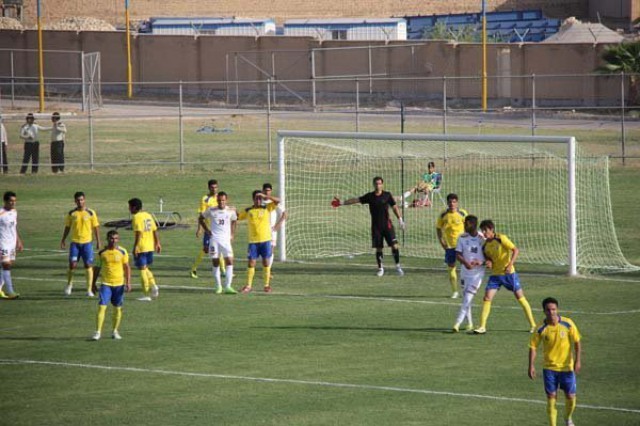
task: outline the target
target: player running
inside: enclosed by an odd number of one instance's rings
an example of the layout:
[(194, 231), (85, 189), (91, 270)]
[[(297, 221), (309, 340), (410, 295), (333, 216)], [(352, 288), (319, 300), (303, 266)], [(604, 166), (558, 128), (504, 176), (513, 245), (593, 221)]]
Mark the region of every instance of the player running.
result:
[(69, 297), (72, 293), (74, 272), (78, 265), (79, 260), (82, 259), (86, 271), (87, 297), (95, 297), (92, 290), (94, 254), (93, 247), (93, 237), (95, 234), (96, 246), (96, 250), (100, 249), (99, 223), (97, 213), (92, 209), (86, 207), (86, 198), (84, 192), (77, 192), (73, 195), (77, 207), (69, 211), (65, 218), (63, 233), (60, 244), (60, 248), (64, 250), (66, 247), (66, 238), (71, 232), (71, 244), (69, 248), (69, 267), (67, 273), (67, 283), (64, 289), (64, 294)]
[[(222, 191), (217, 194), (217, 207), (209, 207), (199, 215), (199, 225), (203, 228), (205, 232), (211, 235), (208, 252), (212, 260), (213, 270), (213, 275), (216, 283), (215, 294), (221, 294), (223, 291), (221, 280), (220, 262), (222, 257), (227, 265), (224, 289), (224, 294), (235, 294), (237, 293), (231, 286), (233, 278), (233, 253), (232, 242), (234, 238), (237, 222), (237, 212), (227, 206), (227, 194)], [(209, 219), (209, 226), (207, 226), (206, 219)]]
[(367, 193), (360, 197), (356, 197), (348, 199), (343, 202), (337, 197), (332, 200), (332, 206), (336, 208), (342, 205), (363, 204), (368, 204), (371, 217), (371, 224), (372, 246), (376, 251), (376, 260), (378, 267), (377, 276), (381, 278), (384, 274), (383, 261), (383, 249), (385, 240), (392, 249), (392, 253), (396, 266), (396, 271), (399, 276), (403, 276), (405, 272), (401, 269), (399, 248), (394, 228), (389, 216), (389, 207), (391, 207), (395, 215), (402, 230), (406, 228), (399, 209), (393, 196), (390, 192), (384, 190), (384, 179), (378, 176), (373, 178), (374, 191)]

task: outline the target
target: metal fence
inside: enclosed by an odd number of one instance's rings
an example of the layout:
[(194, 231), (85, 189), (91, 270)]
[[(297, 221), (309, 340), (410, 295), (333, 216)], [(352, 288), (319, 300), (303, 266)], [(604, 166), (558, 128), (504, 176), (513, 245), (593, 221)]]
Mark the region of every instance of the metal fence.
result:
[[(67, 170), (100, 170), (127, 167), (144, 167), (173, 168), (182, 171), (201, 168), (275, 166), (275, 134), (278, 129), (386, 132), (456, 133), (577, 136), (581, 144), (594, 154), (611, 156), (616, 163), (625, 164), (640, 158), (640, 111), (630, 101), (630, 76), (586, 74), (578, 76), (532, 76), (489, 77), (490, 97), (488, 110), (480, 109), (480, 79), (475, 77), (463, 78), (389, 78), (367, 77), (297, 80), (212, 81), (136, 83), (132, 100), (126, 97), (127, 83), (102, 83), (98, 94), (102, 100), (101, 109), (84, 108), (80, 83), (77, 91), (47, 91), (45, 102), (46, 114), (36, 115), (38, 121), (48, 123), (50, 112), (59, 110), (69, 129), (66, 142)], [(22, 161), (22, 144), (18, 134), (26, 112), (35, 112), (38, 107), (38, 85), (33, 82), (20, 82), (18, 91), (15, 82), (0, 82), (0, 108), (9, 136), (8, 156), (11, 173), (16, 173)], [(563, 99), (562, 86), (584, 87), (581, 99)], [(52, 163), (42, 147), (43, 171)], [(49, 134), (39, 137), (43, 146), (48, 142)], [(96, 85), (84, 90), (96, 94)], [(56, 81), (48, 81), (46, 87), (55, 87)]]

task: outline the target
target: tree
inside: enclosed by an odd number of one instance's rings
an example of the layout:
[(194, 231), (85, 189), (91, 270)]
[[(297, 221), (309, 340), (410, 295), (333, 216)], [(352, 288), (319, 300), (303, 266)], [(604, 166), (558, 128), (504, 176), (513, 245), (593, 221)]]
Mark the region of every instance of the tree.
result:
[(629, 76), (629, 105), (637, 105), (640, 98), (640, 40), (635, 42), (623, 43), (609, 47), (603, 53), (602, 58), (605, 63), (596, 70), (606, 74), (616, 73), (618, 74), (623, 72)]

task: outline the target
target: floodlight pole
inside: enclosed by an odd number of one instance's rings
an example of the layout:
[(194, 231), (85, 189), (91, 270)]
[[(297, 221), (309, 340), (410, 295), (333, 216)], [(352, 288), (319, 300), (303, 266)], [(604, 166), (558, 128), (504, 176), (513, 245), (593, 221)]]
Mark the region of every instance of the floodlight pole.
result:
[(41, 0), (37, 0), (37, 23), (38, 45), (38, 57), (39, 79), (39, 112), (44, 112), (44, 76), (43, 53), (42, 24), (41, 23)]
[(486, 0), (482, 0), (482, 109), (485, 113), (487, 109), (487, 34), (486, 11)]
[(131, 52), (130, 29), (129, 4), (129, 0), (125, 0), (125, 18), (126, 36), (127, 58), (127, 97), (132, 99), (132, 73)]

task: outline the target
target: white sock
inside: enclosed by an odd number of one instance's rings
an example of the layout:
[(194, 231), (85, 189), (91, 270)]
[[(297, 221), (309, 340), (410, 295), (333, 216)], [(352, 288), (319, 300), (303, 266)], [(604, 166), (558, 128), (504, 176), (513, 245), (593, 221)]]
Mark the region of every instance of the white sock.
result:
[(215, 280), (216, 286), (216, 287), (220, 287), (221, 285), (221, 275), (220, 268), (219, 266), (215, 267), (214, 265), (213, 270), (213, 275)]
[(7, 289), (7, 294), (13, 294), (14, 290), (12, 285), (11, 272), (10, 270), (3, 270), (2, 273), (2, 278)]
[(273, 263), (274, 258), (274, 254), (272, 252), (272, 254), (269, 258), (268, 262), (268, 266), (271, 267)]
[(456, 324), (461, 324), (463, 320), (464, 320), (466, 316), (471, 324), (471, 304), (474, 294), (468, 292), (464, 292), (461, 307), (459, 311), (458, 316), (456, 320)]
[(226, 275), (225, 284), (225, 288), (230, 288), (232, 283), (233, 277), (233, 265), (228, 265), (227, 263), (226, 270)]

